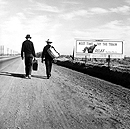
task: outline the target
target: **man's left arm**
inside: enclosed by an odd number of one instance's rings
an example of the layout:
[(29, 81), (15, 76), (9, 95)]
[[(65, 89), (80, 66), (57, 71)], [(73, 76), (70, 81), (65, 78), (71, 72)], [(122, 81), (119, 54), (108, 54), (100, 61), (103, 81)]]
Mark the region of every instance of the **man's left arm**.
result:
[(35, 58), (36, 56), (35, 51), (33, 43), (32, 44), (32, 53)]
[(52, 46), (51, 46), (59, 55), (60, 57), (60, 53)]

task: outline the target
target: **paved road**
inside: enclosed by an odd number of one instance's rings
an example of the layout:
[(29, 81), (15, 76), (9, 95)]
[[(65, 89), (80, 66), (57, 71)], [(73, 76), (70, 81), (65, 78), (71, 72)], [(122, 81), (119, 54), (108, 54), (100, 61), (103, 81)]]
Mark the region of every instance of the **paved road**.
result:
[(53, 65), (52, 76), (48, 81), (45, 75), (45, 66), (39, 62), (39, 67), (38, 71), (33, 71), (32, 75), (32, 79), (23, 79), (24, 69), (24, 65), (20, 58), (17, 62), (0, 72), (0, 129), (129, 129), (130, 127), (130, 91), (126, 89), (116, 85), (107, 82), (69, 69), (55, 65)]

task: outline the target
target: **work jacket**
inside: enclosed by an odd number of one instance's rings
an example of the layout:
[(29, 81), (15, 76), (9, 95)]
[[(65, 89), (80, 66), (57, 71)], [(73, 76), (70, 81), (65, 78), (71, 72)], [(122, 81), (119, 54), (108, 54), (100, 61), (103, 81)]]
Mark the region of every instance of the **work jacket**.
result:
[(31, 41), (30, 40), (26, 40), (22, 43), (21, 54), (22, 59), (23, 57), (23, 51), (25, 55), (25, 57), (29, 55), (31, 55), (35, 57), (36, 57), (35, 52), (34, 46), (32, 41), (31, 43)]
[(52, 46), (47, 44), (43, 49), (42, 54), (42, 60), (44, 57), (46, 61), (46, 59), (53, 60), (53, 58), (48, 54), (47, 50), (51, 47), (54, 47)]

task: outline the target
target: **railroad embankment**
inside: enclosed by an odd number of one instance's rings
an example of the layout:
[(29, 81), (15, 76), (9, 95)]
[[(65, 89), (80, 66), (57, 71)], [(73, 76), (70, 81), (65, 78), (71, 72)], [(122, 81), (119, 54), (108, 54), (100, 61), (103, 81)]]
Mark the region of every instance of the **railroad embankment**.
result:
[(11, 64), (16, 62), (20, 57), (19, 55), (15, 56), (9, 56), (7, 57), (1, 56), (0, 61), (0, 71)]

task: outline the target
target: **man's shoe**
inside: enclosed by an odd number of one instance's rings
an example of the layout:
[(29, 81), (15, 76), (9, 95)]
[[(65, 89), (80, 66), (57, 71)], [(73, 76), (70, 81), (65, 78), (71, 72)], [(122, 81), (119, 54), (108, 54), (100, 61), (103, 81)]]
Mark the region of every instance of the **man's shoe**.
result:
[(49, 74), (48, 77), (51, 77), (51, 74)]
[(28, 76), (26, 75), (23, 77), (26, 79), (28, 79)]
[(31, 79), (31, 75), (29, 75), (28, 78)]

